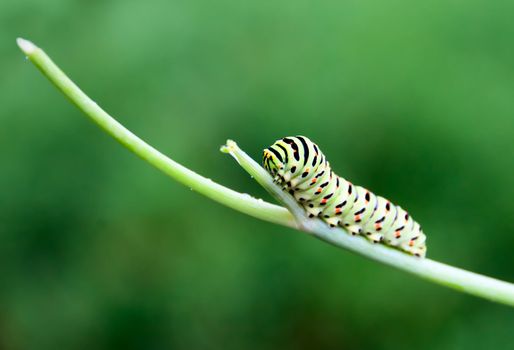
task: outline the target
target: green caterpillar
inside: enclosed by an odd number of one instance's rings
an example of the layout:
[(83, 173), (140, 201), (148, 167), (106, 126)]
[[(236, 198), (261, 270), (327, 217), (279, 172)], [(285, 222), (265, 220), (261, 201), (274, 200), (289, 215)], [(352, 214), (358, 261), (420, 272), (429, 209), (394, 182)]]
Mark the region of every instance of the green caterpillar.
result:
[(423, 233), (420, 226), (405, 210), (382, 197), (376, 195), (364, 188), (355, 185), (334, 173), (325, 157), (316, 144), (301, 135), (296, 137), (288, 137), (278, 140), (264, 151), (263, 164), (266, 170), (273, 176), (274, 180), (293, 196), (305, 209), (309, 213), (309, 217), (319, 217), (332, 227), (341, 226), (353, 235), (361, 234), (375, 243), (382, 243), (419, 257), (426, 257), (426, 237)]

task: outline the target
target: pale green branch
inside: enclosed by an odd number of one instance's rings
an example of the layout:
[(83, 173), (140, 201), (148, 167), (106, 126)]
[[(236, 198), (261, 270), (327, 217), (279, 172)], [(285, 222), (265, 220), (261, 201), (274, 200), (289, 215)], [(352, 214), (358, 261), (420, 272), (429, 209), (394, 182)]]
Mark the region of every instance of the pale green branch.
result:
[(252, 197), (250, 195), (237, 192), (216, 183), (194, 172), (169, 158), (152, 147), (139, 138), (113, 118), (92, 100), (60, 70), (58, 66), (47, 56), (45, 52), (29, 41), (19, 38), (17, 42), (19, 46), (32, 63), (74, 104), (87, 116), (102, 129), (135, 154), (180, 183), (208, 197), (229, 207), (260, 219), (291, 227), (298, 227), (292, 215), (284, 208)]
[(222, 151), (231, 154), (248, 173), (276, 198), (289, 209), (284, 208), (229, 189), (201, 176), (170, 159), (133, 134), (110, 116), (76, 86), (51, 60), (44, 52), (29, 41), (18, 39), (18, 45), (25, 54), (50, 81), (73, 103), (101, 128), (123, 145), (137, 155), (172, 178), (198, 192), (229, 207), (260, 219), (305, 231), (327, 242), (434, 282), (451, 287), (457, 290), (509, 305), (514, 306), (514, 285), (498, 280), (463, 270), (427, 259), (416, 258), (382, 245), (375, 245), (360, 237), (353, 237), (340, 228), (331, 228), (319, 219), (308, 219), (303, 210), (292, 197), (272, 182), (271, 176), (232, 141), (228, 141), (226, 146), (222, 147)]

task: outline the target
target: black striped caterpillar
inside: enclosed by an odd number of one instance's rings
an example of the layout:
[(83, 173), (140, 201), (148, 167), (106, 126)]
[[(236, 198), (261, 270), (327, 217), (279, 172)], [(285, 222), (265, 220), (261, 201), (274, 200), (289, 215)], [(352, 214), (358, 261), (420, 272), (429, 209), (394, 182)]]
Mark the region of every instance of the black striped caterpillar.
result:
[(318, 146), (304, 136), (282, 138), (263, 151), (263, 166), (273, 177), (275, 182), (279, 184), (295, 198), (305, 209), (309, 213), (309, 217), (319, 217), (332, 227), (341, 226), (353, 235), (362, 235), (375, 243), (382, 243), (419, 257), (424, 257), (426, 253), (425, 237), (420, 226), (405, 210), (382, 197), (374, 194), (363, 187), (357, 186), (337, 175), (332, 171), (328, 162)]

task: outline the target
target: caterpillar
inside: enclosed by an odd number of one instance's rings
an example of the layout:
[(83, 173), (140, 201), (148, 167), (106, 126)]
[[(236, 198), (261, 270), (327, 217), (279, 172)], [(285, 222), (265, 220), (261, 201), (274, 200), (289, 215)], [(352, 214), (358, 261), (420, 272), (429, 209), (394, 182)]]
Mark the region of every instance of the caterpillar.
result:
[(318, 217), (325, 221), (330, 227), (342, 226), (352, 235), (363, 235), (374, 243), (382, 243), (418, 257), (426, 257), (426, 238), (419, 224), (402, 208), (360, 186), (356, 186), (333, 172), (326, 158), (317, 145), (304, 136), (281, 138), (263, 151), (263, 165), (266, 170), (283, 189), (291, 194), (303, 207), (311, 218)]

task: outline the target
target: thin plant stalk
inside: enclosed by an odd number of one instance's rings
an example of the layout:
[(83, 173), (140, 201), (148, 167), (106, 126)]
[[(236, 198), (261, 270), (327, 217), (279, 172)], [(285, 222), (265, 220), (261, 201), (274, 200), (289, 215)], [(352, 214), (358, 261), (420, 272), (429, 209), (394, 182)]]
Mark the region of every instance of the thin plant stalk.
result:
[(293, 217), (285, 208), (254, 198), (247, 194), (240, 193), (216, 183), (211, 180), (200, 175), (176, 162), (164, 155), (135, 135), (113, 118), (88, 96), (62, 72), (60, 68), (48, 57), (44, 51), (29, 41), (19, 38), (17, 43), (26, 56), (63, 94), (97, 125), (125, 147), (138, 156), (180, 183), (203, 195), (231, 208), (263, 220), (295, 228), (298, 227)]
[(370, 243), (363, 237), (349, 235), (341, 228), (331, 228), (321, 220), (308, 218), (303, 210), (293, 198), (273, 182), (271, 176), (232, 141), (228, 140), (226, 145), (222, 147), (222, 151), (231, 154), (248, 173), (286, 208), (262, 201), (245, 194), (234, 191), (196, 173), (167, 157), (143, 141), (110, 116), (74, 84), (42, 50), (27, 40), (17, 39), (18, 45), (32, 63), (73, 103), (87, 116), (102, 129), (135, 154), (175, 180), (208, 197), (224, 205), (249, 215), (266, 221), (301, 230), (329, 243), (436, 283), (450, 287), (456, 290), (514, 307), (514, 285), (509, 283), (454, 267), (428, 259), (417, 258), (383, 245)]

